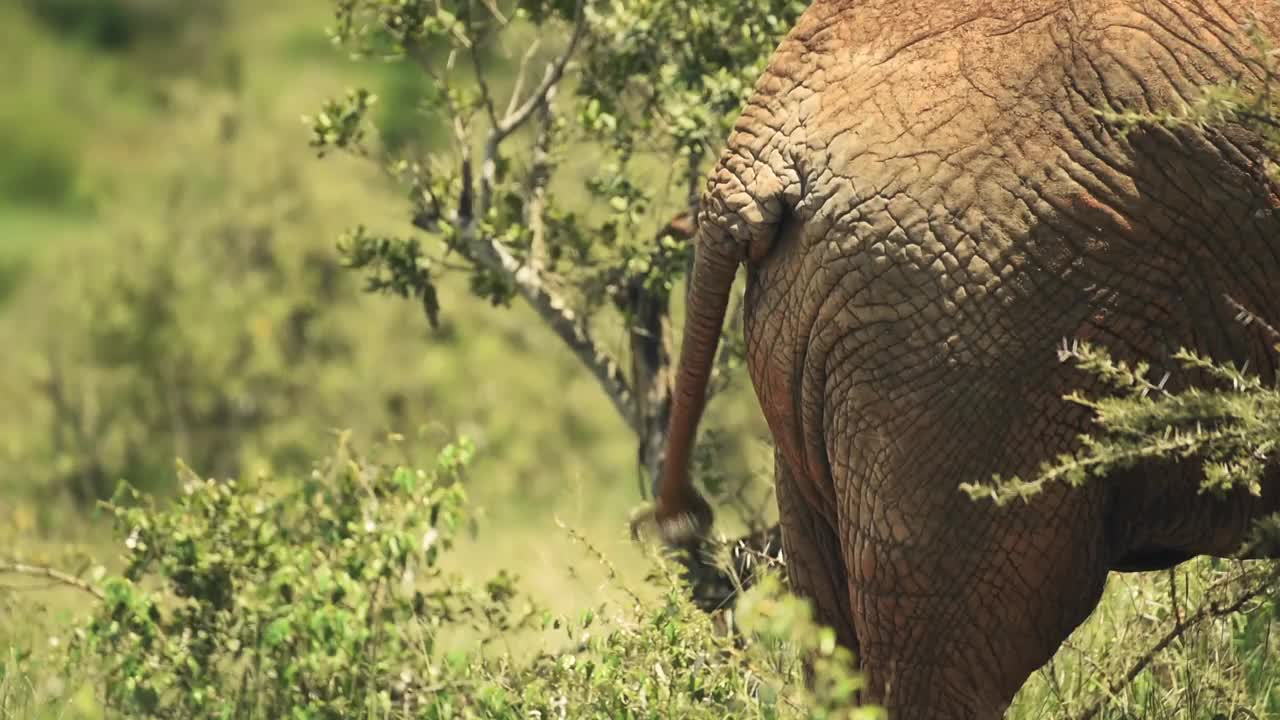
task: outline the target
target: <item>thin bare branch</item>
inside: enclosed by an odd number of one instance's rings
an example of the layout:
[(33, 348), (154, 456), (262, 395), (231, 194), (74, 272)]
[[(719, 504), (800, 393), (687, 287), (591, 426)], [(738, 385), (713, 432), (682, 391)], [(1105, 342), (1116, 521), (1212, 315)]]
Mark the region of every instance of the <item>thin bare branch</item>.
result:
[(494, 129), (493, 133), (496, 137), (496, 142), (500, 142), (527, 121), (547, 95), (548, 91), (559, 82), (569, 61), (576, 51), (579, 42), (585, 33), (587, 23), (585, 9), (585, 0), (577, 0), (573, 33), (566, 49), (549, 65), (542, 81), (538, 87), (515, 111), (507, 115)]
[(514, 84), (504, 116), (511, 116), (515, 111), (520, 98), (523, 92), (523, 87), (527, 77), (529, 67), (541, 44), (540, 37), (535, 37), (523, 56), (517, 72)]
[[(637, 431), (638, 423), (634, 411), (633, 392), (625, 375), (618, 363), (593, 337), (587, 324), (568, 304), (565, 300), (546, 285), (542, 277), (511, 254), (503, 244), (494, 239), (478, 235), (474, 222), (458, 217), (467, 258), (485, 268), (510, 279), (521, 296), (579, 359), (602, 387), (621, 417), (633, 431)], [(429, 217), (414, 218), (414, 224), (421, 229), (431, 232), (437, 229)]]
[(586, 28), (585, 0), (577, 0), (574, 30), (567, 48), (549, 65), (540, 85), (524, 102), (500, 121), (494, 123), (487, 137), (481, 162), (478, 213), (478, 217), (484, 217), (491, 205), (493, 188), (496, 180), (497, 159), (502, 142), (531, 118), (538, 108), (549, 104), (549, 100), (569, 61), (572, 57)]
[(105, 599), (104, 594), (90, 583), (73, 575), (49, 567), (30, 565), (16, 562), (0, 561), (0, 574), (13, 574), (39, 578), (51, 581), (57, 584), (78, 589), (91, 595), (100, 601)]
[(493, 0), (481, 0), (482, 4), (487, 8), (501, 26), (505, 26), (509, 24), (509, 20), (501, 11)]
[(1256, 324), (1272, 342), (1280, 344), (1280, 331), (1255, 314), (1230, 295), (1224, 295), (1225, 300), (1232, 310), (1237, 313), (1236, 320), (1245, 325)]

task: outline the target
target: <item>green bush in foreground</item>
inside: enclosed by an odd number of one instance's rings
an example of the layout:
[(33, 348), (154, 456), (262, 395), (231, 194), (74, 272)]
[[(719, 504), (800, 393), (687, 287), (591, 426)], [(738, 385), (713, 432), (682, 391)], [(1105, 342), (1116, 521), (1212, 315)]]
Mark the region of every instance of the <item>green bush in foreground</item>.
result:
[[(829, 629), (816, 627), (806, 604), (782, 594), (776, 581), (765, 582), (742, 600), (739, 638), (714, 632), (709, 618), (687, 602), (686, 593), (659, 562), (667, 588), (661, 600), (646, 602), (628, 590), (625, 612), (603, 605), (571, 620), (540, 612), (518, 592), (514, 577), (502, 574), (476, 586), (441, 569), (458, 531), (469, 524), (464, 490), (456, 481), (473, 453), (465, 441), (444, 448), (432, 468), (418, 469), (361, 457), (343, 437), (335, 453), (301, 482), (203, 480), (181, 467), (185, 490), (175, 502), (162, 507), (127, 489), (109, 506), (127, 551), (124, 573), (101, 583), (104, 600), (70, 643), (72, 668), (93, 677), (106, 707), (130, 717), (305, 718), (667, 718), (759, 717), (868, 718), (877, 714), (852, 704), (861, 682)], [(508, 641), (520, 633), (554, 643), (530, 656), (496, 651), (494, 640)], [(800, 656), (812, 658), (818, 679), (807, 688), (800, 677)]]

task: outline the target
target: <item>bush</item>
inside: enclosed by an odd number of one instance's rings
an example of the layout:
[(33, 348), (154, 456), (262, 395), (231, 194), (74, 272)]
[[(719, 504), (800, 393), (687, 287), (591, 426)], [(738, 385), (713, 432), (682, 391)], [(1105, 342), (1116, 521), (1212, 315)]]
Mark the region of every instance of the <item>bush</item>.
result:
[(110, 506), (128, 552), (125, 573), (103, 583), (106, 598), (97, 616), (82, 630), (76, 650), (100, 660), (106, 705), (134, 717), (323, 717), (382, 716), (430, 701), (423, 689), (451, 667), (437, 662), (436, 636), (443, 627), (468, 619), (490, 633), (506, 632), (528, 620), (532, 608), (512, 609), (511, 578), (501, 576), (473, 589), (443, 574), (438, 561), (465, 520), (462, 489), (454, 481), (471, 454), (467, 443), (448, 446), (430, 471), (364, 461), (342, 439), (335, 454), (302, 482), (281, 484), (267, 480), (231, 482), (204, 481), (183, 468), (183, 495), (166, 510), (135, 492), (127, 492)]
[[(664, 564), (655, 566), (667, 589), (656, 604), (628, 591), (627, 611), (611, 616), (608, 604), (569, 619), (538, 612), (505, 573), (476, 586), (441, 570), (441, 562), (468, 518), (465, 494), (456, 481), (473, 453), (465, 440), (445, 447), (427, 470), (360, 456), (343, 435), (334, 454), (300, 482), (268, 478), (230, 482), (203, 480), (181, 467), (184, 493), (168, 508), (126, 488), (109, 507), (127, 552), (124, 572), (101, 582), (104, 599), (70, 644), (72, 665), (97, 680), (105, 706), (129, 717), (454, 718), (723, 718), (870, 718), (875, 712), (852, 704), (860, 683), (830, 630), (815, 626), (808, 605), (782, 594), (776, 579), (761, 583), (743, 602), (745, 636), (733, 638), (714, 632), (709, 617), (692, 607)], [(519, 633), (537, 628), (564, 632), (565, 645), (531, 655), (492, 651), (493, 640), (509, 644)], [(809, 692), (799, 680), (800, 653), (814, 658), (820, 679)], [(480, 641), (450, 644), (449, 635), (463, 630)]]

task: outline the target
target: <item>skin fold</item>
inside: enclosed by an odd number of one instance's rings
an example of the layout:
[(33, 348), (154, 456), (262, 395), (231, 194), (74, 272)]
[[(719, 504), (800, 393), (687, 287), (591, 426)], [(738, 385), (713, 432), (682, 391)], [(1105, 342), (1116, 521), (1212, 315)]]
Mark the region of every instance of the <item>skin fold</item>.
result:
[(1096, 607), (1108, 571), (1165, 568), (1195, 555), (1234, 553), (1254, 518), (1279, 508), (1280, 475), (1268, 478), (1262, 495), (1198, 496), (1195, 463), (1141, 467), (1079, 489), (1054, 486), (1030, 502), (1002, 508), (968, 499), (957, 486), (999, 474), (1032, 477), (1041, 463), (1073, 448), (1090, 423), (1086, 410), (1061, 399), (1070, 389), (1096, 389), (1091, 377), (1056, 358), (1064, 338), (1099, 342), (1123, 360), (1148, 360), (1174, 391), (1198, 380), (1168, 360), (1179, 346), (1242, 363), (1274, 382), (1276, 359), (1257, 330), (1233, 322), (1226, 294), (1266, 319), (1280, 320), (1280, 203), (1262, 168), (1259, 140), (1239, 127), (1204, 132), (1145, 127), (1123, 136), (1093, 109), (1176, 110), (1210, 83), (1263, 77), (1244, 27), (1249, 21), (1280, 38), (1280, 4), (1266, 0), (817, 0), (777, 49), (708, 181), (699, 219), (688, 315), (656, 516), (670, 532), (706, 529), (712, 515), (689, 481), (687, 467), (731, 286), (739, 266), (746, 266), (745, 326), (749, 372), (776, 445), (778, 498), (790, 579), (859, 658), (878, 700), (899, 720), (1000, 717), (1023, 682)]

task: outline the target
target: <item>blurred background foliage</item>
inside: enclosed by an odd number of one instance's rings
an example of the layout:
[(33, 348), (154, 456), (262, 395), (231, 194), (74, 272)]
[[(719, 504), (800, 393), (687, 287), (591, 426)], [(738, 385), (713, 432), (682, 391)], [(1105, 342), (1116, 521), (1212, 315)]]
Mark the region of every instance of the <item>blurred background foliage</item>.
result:
[[(566, 350), (520, 305), (498, 313), (468, 293), (464, 278), (441, 286), (450, 306), (439, 329), (430, 331), (418, 307), (362, 294), (358, 275), (339, 271), (337, 236), (356, 220), (379, 230), (404, 229), (402, 191), (374, 165), (346, 157), (317, 161), (298, 118), (347, 85), (368, 85), (382, 93), (379, 121), (405, 130), (399, 142), (432, 142), (431, 124), (419, 122), (423, 80), (406, 65), (354, 64), (324, 39), (334, 9), (328, 1), (183, 3), (85, 0), (75, 12), (39, 3), (0, 4), (0, 64), (8, 81), (0, 116), (0, 332), (6, 343), (0, 355), (0, 539), (9, 554), (35, 559), (113, 555), (92, 500), (108, 495), (121, 478), (149, 491), (171, 492), (175, 455), (209, 476), (306, 470), (327, 449), (331, 429), (350, 427), (365, 438), (396, 429), (431, 449), (464, 432), (477, 443), (472, 495), (502, 532), (500, 553), (481, 545), (459, 552), (460, 565), (518, 568), (541, 596), (576, 606), (562, 594), (566, 537), (553, 524), (557, 516), (624, 553), (626, 513), (637, 502), (634, 437)], [(110, 29), (123, 18), (139, 20), (124, 31)]]
[[(575, 481), (609, 494), (616, 484), (617, 508), (636, 485), (617, 474), (632, 461), (625, 431), (561, 349), (517, 308), (497, 314), (454, 287), (442, 328), (431, 334), (416, 309), (360, 295), (358, 278), (339, 271), (334, 241), (355, 218), (374, 227), (399, 225), (398, 189), (373, 166), (342, 158), (318, 164), (299, 130), (297, 115), (346, 82), (389, 88), (378, 108), (387, 125), (419, 132), (418, 143), (432, 140), (417, 119), (422, 81), (404, 66), (353, 65), (322, 42), (328, 3), (193, 3), (189, 15), (175, 14), (170, 3), (124, 2), (90, 13), (62, 9), (69, 1), (51, 7), (6, 9), (6, 50), (32, 78), (16, 88), (21, 97), (6, 142), (0, 223), (4, 228), (4, 331), (23, 342), (4, 356), (4, 406), (23, 410), (5, 413), (4, 465), (7, 492), (81, 502), (106, 495), (121, 477), (153, 491), (166, 487), (175, 454), (214, 476), (310, 462), (325, 429), (350, 426), (366, 432), (424, 430), (442, 440), (460, 429), (476, 437), (482, 453), (475, 475), (493, 479), (495, 501), (513, 493), (529, 507), (561, 502)], [(201, 26), (201, 40), (187, 38), (186, 23)], [(71, 108), (49, 94), (74, 98)]]
[[(440, 325), (432, 330), (418, 305), (367, 295), (360, 275), (342, 269), (337, 237), (357, 223), (386, 238), (409, 233), (406, 192), (378, 163), (341, 154), (318, 161), (300, 119), (349, 86), (373, 90), (378, 160), (447, 151), (454, 130), (431, 104), (439, 90), (414, 62), (354, 61), (325, 36), (336, 4), (331, 0), (17, 0), (0, 4), (0, 70), (7, 83), (0, 107), (0, 457), (0, 544), (4, 556), (83, 569), (94, 559), (118, 570), (123, 552), (93, 501), (110, 495), (120, 479), (161, 496), (176, 491), (175, 457), (209, 478), (302, 475), (332, 448), (332, 430), (350, 428), (363, 439), (404, 432), (409, 462), (430, 463), (436, 450), (463, 433), (476, 443), (475, 459), (462, 479), (487, 531), (461, 540), (445, 561), (475, 577), (511, 569), (539, 606), (578, 611), (612, 589), (555, 521), (562, 520), (615, 561), (633, 588), (652, 566), (625, 536), (626, 514), (640, 500), (635, 435), (566, 346), (523, 303), (493, 309), (464, 272), (439, 275)], [(706, 13), (695, 0), (631, 3), (607, 19), (568, 83), (586, 99), (553, 189), (563, 213), (580, 212), (588, 225), (621, 237), (610, 256), (641, 276), (661, 264), (637, 249), (689, 201), (690, 188), (718, 147), (759, 64), (802, 3), (777, 1), (778, 14), (744, 15), (747, 2)], [(1117, 716), (1211, 718), (1236, 706), (1280, 713), (1271, 649), (1278, 635), (1273, 603), (1247, 614), (1217, 619), (1187, 636), (1127, 690)], [(1099, 692), (1096, 658), (1120, 647), (1135, 651), (1231, 568), (1204, 560), (1174, 573), (1117, 578), (1100, 610), (1018, 700), (1015, 717), (1074, 713)], [(40, 699), (68, 692), (58, 674), (27, 666), (78, 613), (81, 598), (61, 592), (15, 592), (0, 586), (0, 648), (4, 667), (27, 667)], [(736, 484), (771, 472), (771, 448), (744, 373), (737, 372), (708, 411), (719, 442), (714, 475)], [(506, 90), (532, 35), (518, 29), (479, 36), (478, 51)], [(621, 354), (628, 342), (621, 320), (589, 293), (577, 300), (601, 312), (596, 339)], [(570, 13), (569, 3), (528, 3), (536, 11)], [(606, 49), (618, 63), (589, 62)], [(660, 268), (663, 280), (678, 276), (679, 266)], [(688, 74), (708, 65), (723, 71)]]

